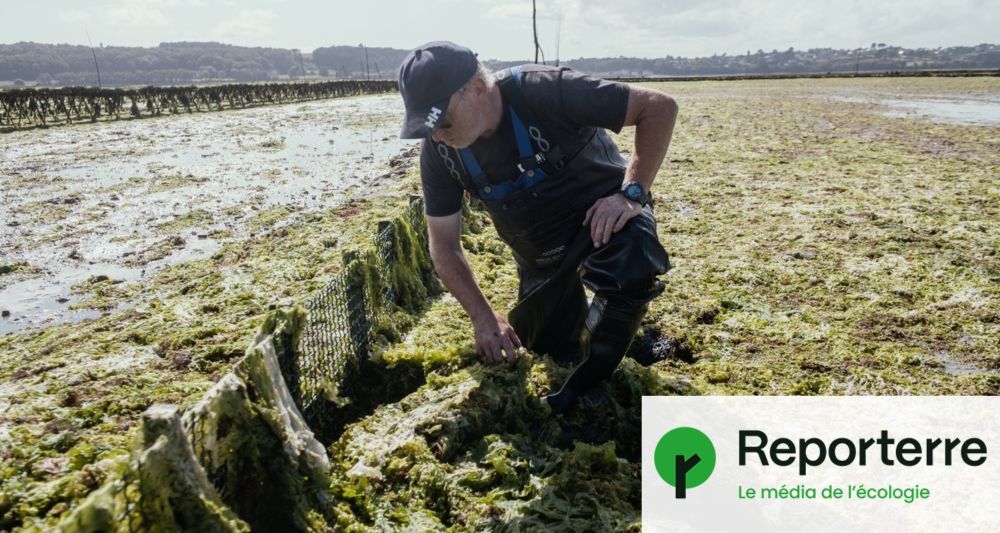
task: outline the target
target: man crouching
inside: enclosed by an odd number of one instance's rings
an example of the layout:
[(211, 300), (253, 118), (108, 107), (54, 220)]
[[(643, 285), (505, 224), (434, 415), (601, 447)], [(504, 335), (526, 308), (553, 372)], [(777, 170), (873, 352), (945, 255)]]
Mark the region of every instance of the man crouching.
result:
[[(679, 107), (671, 97), (654, 90), (589, 77), (566, 68), (526, 65), (490, 74), (469, 49), (444, 41), (428, 43), (409, 52), (399, 70), (399, 86), (406, 112), (401, 138), (423, 138), (420, 164), (432, 259), (440, 278), (473, 320), (477, 350), (488, 365), (514, 360), (521, 344), (537, 353), (547, 353), (559, 361), (583, 359), (558, 392), (543, 398), (556, 414), (567, 409), (576, 398), (612, 374), (626, 353), (650, 302), (665, 289), (657, 277), (670, 269), (668, 255), (658, 240), (649, 191), (669, 145)], [(462, 198), (465, 190), (483, 202), (501, 238), (512, 248), (520, 277), (519, 302), (506, 318), (487, 302), (463, 254), (460, 242)], [(619, 131), (635, 125), (635, 142), (630, 161), (625, 160), (605, 130)], [(588, 305), (584, 285), (595, 293)]]

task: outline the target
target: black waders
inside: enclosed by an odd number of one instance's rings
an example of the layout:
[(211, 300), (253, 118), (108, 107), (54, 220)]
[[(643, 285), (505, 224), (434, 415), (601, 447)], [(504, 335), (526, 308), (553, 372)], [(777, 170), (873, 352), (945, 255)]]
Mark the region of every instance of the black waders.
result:
[[(509, 314), (509, 321), (524, 345), (536, 353), (547, 353), (560, 362), (584, 359), (559, 392), (546, 398), (555, 413), (564, 411), (579, 396), (613, 373), (627, 350), (651, 301), (663, 291), (663, 285), (656, 278), (670, 268), (667, 254), (659, 242), (651, 206), (646, 206), (603, 246), (594, 249), (589, 228), (582, 225), (586, 212), (597, 199), (619, 192), (627, 164), (603, 131), (591, 130), (580, 147), (566, 154), (535, 118), (521, 93), (519, 66), (497, 75), (498, 83), (513, 130), (517, 152), (515, 179), (492, 183), (469, 147), (456, 150), (462, 170), (453, 173), (486, 207), (501, 238), (513, 249), (520, 277), (519, 302)], [(602, 154), (609, 167), (609, 174), (597, 181), (581, 182), (578, 172), (581, 167), (602, 159), (594, 154)], [(596, 295), (588, 309), (584, 286)], [(438, 145), (444, 158), (452, 149)]]

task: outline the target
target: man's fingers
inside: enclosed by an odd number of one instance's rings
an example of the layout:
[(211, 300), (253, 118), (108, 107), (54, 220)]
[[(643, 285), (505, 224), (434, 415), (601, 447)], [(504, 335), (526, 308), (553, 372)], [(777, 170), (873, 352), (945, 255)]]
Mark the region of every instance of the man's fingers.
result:
[(596, 203), (590, 207), (587, 211), (582, 225), (585, 226), (589, 224), (590, 223), (597, 204)]
[(517, 351), (522, 344), (514, 329), (504, 323), (499, 331), (485, 332), (481, 333), (477, 336), (476, 347), (483, 363), (491, 366), (503, 363), (508, 361), (512, 362), (517, 360)]
[(596, 209), (591, 221), (591, 237), (594, 243), (595, 247), (602, 245), (602, 237), (607, 218), (607, 212), (603, 209)]
[(492, 342), (492, 347), (494, 360), (494, 364), (499, 364), (504, 362), (506, 358), (504, 351), (504, 345), (505, 339), (499, 336), (493, 344)]
[(630, 219), (629, 212), (626, 211), (620, 214), (614, 226), (613, 231), (615, 233), (619, 232), (626, 224)]
[(515, 357), (513, 347), (509, 343), (505, 343), (500, 349), (501, 362), (508, 362), (513, 361)]
[(477, 351), (484, 364), (491, 365), (495, 364), (495, 359), (494, 348), (489, 341), (477, 341), (476, 345)]
[(497, 354), (500, 362), (505, 362), (508, 357), (507, 352), (512, 349), (510, 342), (506, 335), (502, 334), (498, 334), (498, 336), (496, 344)]
[(517, 357), (516, 347), (513, 341), (509, 338), (504, 338), (503, 349), (506, 353), (506, 357), (505, 358), (508, 362), (512, 363), (516, 361)]
[(512, 328), (509, 333), (509, 337), (512, 344), (515, 348), (521, 348), (522, 344), (520, 340), (515, 331)]
[(484, 363), (491, 366), (507, 362), (514, 362), (517, 358), (517, 350), (521, 345), (520, 341), (512, 329), (509, 333), (505, 334), (496, 333), (494, 337), (485, 341), (479, 346), (482, 359)]
[(607, 216), (604, 220), (601, 237), (601, 245), (607, 244), (610, 239), (611, 234), (616, 221), (617, 217), (611, 216)]

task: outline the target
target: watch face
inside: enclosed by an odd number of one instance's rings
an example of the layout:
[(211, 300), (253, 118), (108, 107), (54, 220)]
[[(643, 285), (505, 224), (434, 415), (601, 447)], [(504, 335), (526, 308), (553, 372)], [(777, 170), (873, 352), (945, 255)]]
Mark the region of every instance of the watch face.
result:
[(637, 183), (631, 183), (623, 190), (625, 197), (633, 201), (641, 201), (643, 194), (643, 189), (641, 185)]

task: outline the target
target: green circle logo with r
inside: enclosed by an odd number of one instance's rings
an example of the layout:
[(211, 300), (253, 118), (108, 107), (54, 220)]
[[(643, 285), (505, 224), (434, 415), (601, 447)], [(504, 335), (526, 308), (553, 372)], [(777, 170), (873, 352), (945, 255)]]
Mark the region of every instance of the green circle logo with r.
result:
[(713, 443), (702, 431), (689, 427), (678, 427), (666, 433), (659, 441), (654, 451), (654, 463), (659, 476), (667, 483), (675, 488), (675, 497), (686, 498), (686, 490), (700, 485), (706, 481), (713, 472), (716, 461), (716, 453)]

